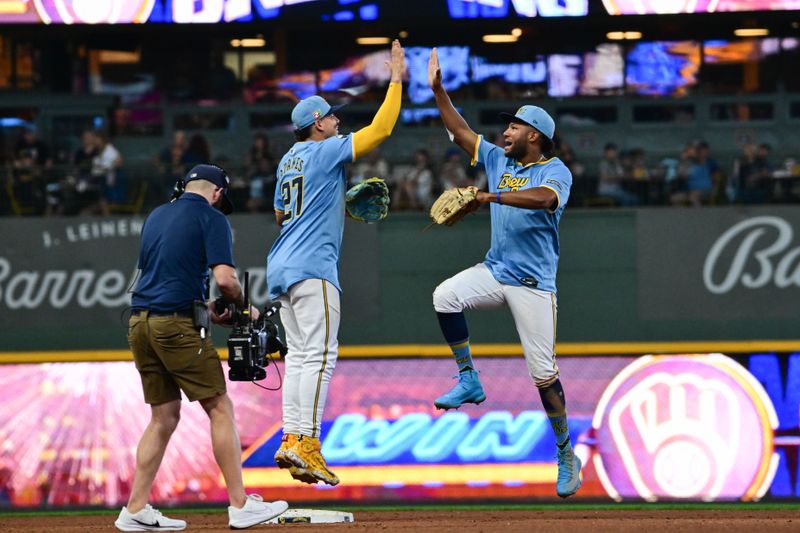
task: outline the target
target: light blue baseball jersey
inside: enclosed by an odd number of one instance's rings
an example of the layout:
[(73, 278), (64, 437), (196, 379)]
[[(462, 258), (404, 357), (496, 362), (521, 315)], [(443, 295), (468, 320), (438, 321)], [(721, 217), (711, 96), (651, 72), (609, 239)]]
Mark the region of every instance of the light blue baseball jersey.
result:
[(352, 135), (332, 137), (318, 142), (310, 141), (296, 143), (281, 160), (278, 167), (278, 177), (273, 207), (285, 216), (280, 234), (271, 248), (267, 260), (267, 280), (270, 298), (274, 299), (287, 292), (292, 285), (305, 279), (321, 279), (329, 281), (341, 291), (338, 276), (338, 268), (345, 217), (345, 193), (346, 187), (345, 164), (352, 162), (354, 158)]
[(504, 150), (486, 141), (481, 135), (476, 145), (474, 160), (485, 164), (489, 190), (493, 193), (522, 190), (538, 187), (546, 187), (554, 191), (559, 199), (555, 211), (519, 208), (495, 203), (490, 203), (491, 217), (491, 245), (484, 262), (496, 279), (501, 283), (518, 286), (526, 285), (544, 291), (556, 292), (556, 274), (560, 250), (559, 246), (558, 225), (568, 199), (572, 180), (572, 174), (560, 159), (553, 158), (537, 163), (523, 165), (505, 156)]

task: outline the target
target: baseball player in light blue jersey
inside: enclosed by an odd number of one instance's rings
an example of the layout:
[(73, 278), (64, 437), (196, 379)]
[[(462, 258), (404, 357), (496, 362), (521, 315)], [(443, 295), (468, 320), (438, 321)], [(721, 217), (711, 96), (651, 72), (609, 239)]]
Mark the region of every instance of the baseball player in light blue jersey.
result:
[(478, 191), (476, 201), (480, 204), (491, 204), (491, 246), (484, 261), (455, 275), (438, 286), (433, 295), (433, 303), (443, 333), (455, 356), (459, 371), (457, 384), (448, 392), (435, 400), (436, 407), (443, 409), (457, 408), (466, 403), (480, 404), (486, 397), (470, 353), (468, 328), (463, 311), (467, 309), (491, 309), (506, 305), (510, 308), (522, 345), (529, 373), (538, 389), (556, 438), (558, 449), (557, 494), (563, 498), (574, 494), (580, 488), (580, 459), (574, 454), (569, 437), (565, 399), (555, 358), (556, 314), (556, 275), (559, 252), (558, 223), (568, 200), (572, 179), (571, 173), (559, 159), (545, 156), (552, 150), (555, 122), (542, 108), (529, 105), (521, 107), (514, 115), (503, 114), (510, 122), (504, 133), (505, 147), (501, 148), (490, 143), (473, 131), (453, 106), (442, 84), (437, 52), (433, 49), (429, 62), (429, 81), (445, 126), (456, 144), (472, 156), (472, 163), (484, 163), (488, 179), (488, 192)]
[(339, 120), (334, 114), (341, 106), (333, 107), (318, 95), (301, 100), (295, 107), (291, 116), (297, 142), (280, 161), (274, 204), (276, 219), (282, 230), (269, 252), (267, 263), (267, 280), (270, 297), (281, 302), (280, 316), (285, 332), (288, 350), (283, 388), (283, 440), (274, 460), (282, 468), (287, 468), (295, 479), (309, 483), (323, 482), (335, 486), (340, 480), (327, 466), (321, 452), (320, 429), (329, 383), (337, 360), (341, 289), (338, 276), (338, 266), (345, 219), (346, 165), (372, 150), (389, 137), (399, 115), (405, 66), (404, 52), (398, 41), (393, 42), (390, 61), (391, 79), (385, 100), (369, 126), (349, 135), (338, 135)]

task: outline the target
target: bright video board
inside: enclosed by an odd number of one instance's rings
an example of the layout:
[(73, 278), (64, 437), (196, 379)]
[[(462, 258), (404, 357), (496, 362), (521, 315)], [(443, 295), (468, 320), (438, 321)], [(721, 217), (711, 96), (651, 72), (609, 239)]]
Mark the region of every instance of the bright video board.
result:
[(603, 0), (604, 5), (609, 14), (616, 15), (642, 15), (665, 14), (692, 13), (737, 12), (793, 10), (800, 9), (800, 0)]
[[(538, 17), (580, 17), (589, 15), (591, 0), (402, 0), (227, 0), (0, 0), (0, 23), (35, 24), (99, 24), (160, 23), (207, 23), (248, 22), (274, 19), (304, 21), (398, 20), (407, 17), (410, 11), (421, 17), (460, 19), (520, 19)], [(747, 11), (792, 10), (800, 9), (800, 0), (601, 0), (605, 10), (612, 15), (645, 15)], [(601, 11), (600, 0), (592, 0)]]
[[(330, 385), (322, 431), (323, 454), (342, 482), (336, 487), (302, 485), (274, 465), (273, 456), (280, 443), (281, 395), (244, 382), (228, 384), (241, 434), (245, 485), (268, 499), (285, 498), (295, 502), (360, 499), (391, 502), (504, 499), (555, 498), (556, 449), (550, 425), (521, 358), (477, 358), (488, 400), (450, 412), (436, 411), (431, 401), (449, 387), (455, 362), (445, 359), (381, 359), (340, 361)], [(763, 497), (796, 498), (800, 495), (796, 450), (800, 393), (800, 354), (762, 353), (731, 358), (720, 354), (629, 357), (566, 357), (559, 361), (570, 417), (571, 438), (583, 463), (583, 486), (575, 498), (667, 500), (757, 500)], [(0, 502), (12, 507), (39, 506), (122, 505), (130, 490), (136, 444), (150, 417), (143, 401), (140, 380), (132, 362), (7, 365), (0, 376), (0, 397), (5, 408), (0, 413)], [(151, 495), (154, 503), (186, 504), (228, 501), (224, 486), (213, 459), (206, 415), (197, 403), (187, 403)], [(267, 386), (279, 383), (274, 366), (269, 366)]]
[[(339, 21), (395, 19), (407, 16), (409, 7), (405, 3), (382, 0), (104, 0), (0, 0), (0, 23), (35, 24), (119, 24), (142, 23), (210, 23), (243, 22), (278, 19)], [(542, 17), (583, 16), (588, 13), (588, 0), (439, 0), (435, 2), (421, 2), (412, 9), (423, 16), (459, 19), (515, 17), (519, 18)]]
[(701, 46), (699, 42), (693, 41), (676, 41), (672, 42), (659, 41), (655, 42), (639, 42), (632, 46), (627, 55), (626, 66), (626, 75), (628, 90), (636, 94), (667, 96), (684, 96), (691, 87), (697, 84), (697, 78), (701, 61)]

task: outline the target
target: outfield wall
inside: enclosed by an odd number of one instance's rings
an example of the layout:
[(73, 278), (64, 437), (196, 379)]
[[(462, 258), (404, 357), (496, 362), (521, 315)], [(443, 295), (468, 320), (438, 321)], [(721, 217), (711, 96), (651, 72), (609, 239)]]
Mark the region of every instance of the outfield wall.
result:
[[(800, 246), (794, 231), (800, 222), (800, 208), (771, 206), (762, 208), (650, 209), (601, 211), (567, 210), (561, 224), (562, 251), (559, 274), (558, 352), (581, 354), (710, 351), (740, 352), (800, 350), (800, 315), (797, 304), (800, 293)], [(125, 359), (125, 312), (135, 272), (142, 218), (121, 217), (109, 219), (86, 218), (0, 219), (0, 352), (13, 352), (0, 357), (5, 362), (25, 360), (18, 352), (71, 351), (64, 360)], [(345, 355), (445, 355), (431, 303), (431, 293), (438, 283), (462, 269), (481, 261), (490, 241), (488, 213), (473, 215), (454, 228), (426, 228), (428, 220), (422, 215), (400, 213), (374, 226), (348, 221), (341, 268), (343, 318), (340, 339)], [(267, 296), (264, 276), (266, 252), (279, 229), (267, 215), (232, 215), (238, 266), (252, 272), (254, 302), (263, 303)], [(514, 324), (507, 310), (469, 314), (472, 339), (487, 355), (519, 354)], [(60, 360), (57, 354), (42, 357)]]

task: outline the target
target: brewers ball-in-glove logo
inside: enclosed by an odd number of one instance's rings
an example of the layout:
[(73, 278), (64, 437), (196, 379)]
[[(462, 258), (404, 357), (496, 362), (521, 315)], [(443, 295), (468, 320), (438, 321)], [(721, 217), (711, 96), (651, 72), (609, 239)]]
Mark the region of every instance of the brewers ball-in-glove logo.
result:
[(628, 497), (655, 500), (659, 498), (726, 499), (758, 500), (770, 485), (774, 474), (773, 431), (777, 424), (776, 413), (764, 389), (746, 369), (731, 359), (720, 354), (707, 355), (649, 356), (641, 358), (627, 367), (609, 384), (598, 405), (593, 422), (597, 438), (597, 453), (595, 463), (601, 481), (609, 495), (617, 499)]
[(75, 24), (118, 23), (142, 23), (146, 22), (153, 8), (155, 0), (33, 0), (36, 9), (43, 22), (48, 24), (53, 23)]

